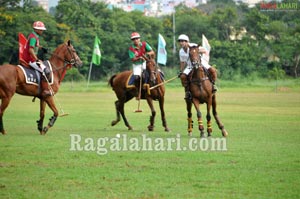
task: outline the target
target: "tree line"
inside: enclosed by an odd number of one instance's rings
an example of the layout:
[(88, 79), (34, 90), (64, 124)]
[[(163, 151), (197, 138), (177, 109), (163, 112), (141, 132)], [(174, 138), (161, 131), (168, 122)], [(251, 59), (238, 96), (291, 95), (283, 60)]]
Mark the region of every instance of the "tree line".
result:
[(18, 33), (22, 32), (26, 37), (32, 30), (32, 23), (37, 20), (43, 21), (47, 28), (41, 39), (41, 45), (51, 50), (70, 38), (84, 64), (79, 70), (80, 75), (87, 76), (92, 55), (94, 39), (97, 34), (101, 41), (100, 47), (102, 56), (100, 66), (93, 66), (92, 79), (99, 80), (112, 74), (132, 68), (128, 54), (128, 48), (131, 44), (130, 35), (133, 31), (140, 32), (142, 40), (146, 40), (156, 51), (159, 33), (163, 35), (167, 43), (168, 61), (165, 67), (179, 69), (178, 51), (179, 46), (176, 41), (176, 51), (174, 51), (173, 41), (174, 37), (173, 22), (175, 20), (175, 39), (181, 33), (187, 34), (193, 43), (201, 43), (203, 33), (208, 39), (211, 46), (211, 59), (210, 63), (218, 69), (219, 77), (223, 79), (233, 79), (237, 77), (255, 76), (264, 78), (275, 73), (298, 77), (300, 53), (300, 10), (263, 10), (258, 3), (253, 9), (242, 3), (237, 5), (231, 0), (216, 1), (212, 0), (195, 8), (189, 8), (181, 4), (175, 8), (175, 14), (152, 17), (146, 16), (141, 12), (137, 11), (127, 12), (117, 8), (110, 9), (104, 2), (93, 2), (89, 0), (61, 0), (55, 8), (51, 8), (49, 13), (37, 6), (36, 2), (32, 0), (23, 0), (21, 5), (21, 0), (0, 1), (0, 64), (17, 61), (18, 43)]

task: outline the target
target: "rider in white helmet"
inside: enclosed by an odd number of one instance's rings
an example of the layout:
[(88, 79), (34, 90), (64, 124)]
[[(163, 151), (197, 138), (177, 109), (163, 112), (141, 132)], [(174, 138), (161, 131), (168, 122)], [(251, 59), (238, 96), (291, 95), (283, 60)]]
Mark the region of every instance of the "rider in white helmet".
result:
[[(180, 34), (178, 38), (178, 42), (180, 43), (181, 49), (179, 50), (180, 68), (180, 72), (179, 76), (181, 80), (181, 82), (185, 90), (185, 99), (187, 100), (191, 100), (192, 98), (189, 88), (188, 76), (190, 73), (192, 69), (192, 64), (189, 58), (189, 47), (194, 45), (198, 47), (198, 44), (192, 43), (189, 42), (189, 37), (184, 34)], [(205, 60), (205, 61), (201, 58), (202, 65), (208, 70), (211, 76), (211, 80), (213, 84), (213, 92), (216, 92), (217, 90), (214, 84), (215, 81), (217, 77), (216, 70), (208, 64), (208, 60)], [(203, 47), (200, 46), (199, 49), (200, 54), (205, 54), (206, 52)]]
[(181, 80), (182, 86), (184, 87), (185, 91), (185, 99), (187, 100), (191, 100), (191, 96), (192, 98), (189, 88), (189, 83), (187, 78), (192, 69), (192, 65), (190, 60), (189, 57), (189, 38), (187, 35), (183, 34), (182, 34), (178, 36), (178, 41), (181, 47), (180, 51), (179, 49), (180, 68), (180, 72), (179, 76)]

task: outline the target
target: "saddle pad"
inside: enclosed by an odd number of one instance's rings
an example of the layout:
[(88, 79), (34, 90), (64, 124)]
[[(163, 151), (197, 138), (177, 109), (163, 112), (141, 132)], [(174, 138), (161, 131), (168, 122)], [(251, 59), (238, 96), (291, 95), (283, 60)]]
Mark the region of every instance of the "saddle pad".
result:
[[(21, 69), (22, 69), (27, 84), (39, 85), (40, 83), (41, 77), (41, 73), (32, 68), (30, 68), (20, 65), (17, 66)], [(42, 63), (46, 64), (45, 65), (51, 72), (49, 82), (51, 86), (53, 83), (54, 77), (53, 79), (53, 74), (51, 65), (49, 61), (46, 61)]]
[(131, 73), (126, 82), (126, 88), (135, 88), (135, 83), (134, 85), (135, 81), (135, 78), (133, 74), (134, 73)]

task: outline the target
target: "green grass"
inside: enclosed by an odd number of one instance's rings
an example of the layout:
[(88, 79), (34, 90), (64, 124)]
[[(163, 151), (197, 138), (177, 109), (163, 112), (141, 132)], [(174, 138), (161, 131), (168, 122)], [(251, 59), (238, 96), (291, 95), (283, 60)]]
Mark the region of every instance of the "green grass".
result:
[[(183, 99), (183, 91), (177, 79), (167, 86), (165, 106), (168, 124), (173, 132), (165, 133), (161, 124), (159, 110), (157, 103), (155, 105), (157, 111), (156, 126), (154, 132), (148, 132), (147, 128), (150, 112), (145, 101), (141, 103), (143, 113), (132, 113), (137, 107), (137, 101), (133, 100), (127, 103), (125, 108), (128, 120), (135, 130), (129, 132), (122, 122), (111, 128), (110, 123), (115, 117), (114, 105), (115, 95), (104, 83), (92, 82), (88, 88), (85, 83), (64, 83), (57, 97), (64, 111), (71, 114), (69, 116), (58, 118), (53, 128), (49, 130), (46, 136), (40, 136), (37, 131), (35, 122), (38, 118), (39, 102), (32, 103), (30, 97), (15, 95), (9, 107), (5, 113), (4, 122), (8, 134), (0, 137), (0, 198), (163, 198), (300, 198), (300, 192), (300, 144), (299, 124), (300, 112), (300, 99), (299, 86), (293, 83), (279, 82), (279, 88), (285, 88), (274, 91), (274, 82), (267, 83), (262, 81), (255, 84), (243, 83), (233, 84), (229, 82), (221, 82), (218, 97), (218, 112), (229, 134), (227, 141), (227, 151), (220, 152), (216, 151), (126, 151), (120, 152), (110, 151), (105, 155), (99, 155), (94, 151), (70, 151), (70, 134), (79, 134), (84, 138), (90, 138), (96, 139), (106, 137), (115, 138), (117, 134), (126, 135), (133, 138), (144, 134), (152, 138), (162, 138), (175, 137), (180, 134), (182, 143), (187, 143), (191, 138), (187, 136), (186, 130), (187, 126), (185, 106)], [(221, 133), (213, 120), (213, 138), (221, 138)], [(196, 126), (194, 126), (193, 138), (199, 137)], [(45, 124), (52, 114), (47, 108)], [(196, 121), (195, 113), (193, 109), (195, 125)], [(202, 113), (206, 112), (203, 104)]]

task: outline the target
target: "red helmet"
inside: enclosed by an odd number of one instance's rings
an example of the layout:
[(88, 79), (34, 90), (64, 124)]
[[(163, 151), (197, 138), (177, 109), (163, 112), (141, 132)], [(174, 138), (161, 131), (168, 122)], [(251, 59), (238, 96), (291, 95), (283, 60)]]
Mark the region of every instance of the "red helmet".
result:
[(33, 28), (39, 30), (46, 30), (46, 28), (43, 22), (39, 21), (37, 21), (33, 23)]
[(131, 39), (140, 38), (140, 36), (138, 32), (133, 32), (131, 35)]

